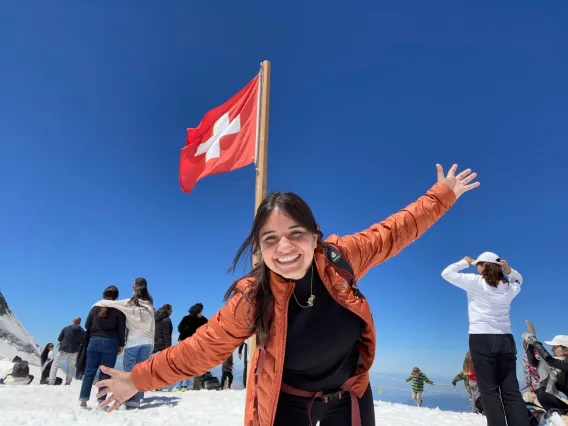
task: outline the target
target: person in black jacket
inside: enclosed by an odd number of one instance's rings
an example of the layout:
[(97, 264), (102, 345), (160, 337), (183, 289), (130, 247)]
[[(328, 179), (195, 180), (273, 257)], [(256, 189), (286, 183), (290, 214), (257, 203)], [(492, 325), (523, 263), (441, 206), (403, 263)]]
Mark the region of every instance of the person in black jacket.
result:
[(198, 303), (189, 308), (189, 315), (185, 316), (182, 320), (178, 326), (179, 337), (178, 341), (182, 341), (191, 336), (197, 331), (197, 329), (208, 322), (207, 318), (203, 316), (202, 312), (203, 310), (203, 303)]
[(538, 401), (545, 410), (557, 409), (562, 410), (568, 410), (568, 404), (561, 400), (560, 392), (568, 397), (568, 335), (557, 335), (552, 341), (544, 343), (551, 346), (554, 354), (553, 356), (545, 349), (542, 343), (536, 340), (536, 335), (529, 333), (523, 333), (524, 340), (537, 351), (542, 360), (537, 360), (533, 353), (527, 352), (529, 364), (538, 368), (540, 379), (540, 386), (536, 391)]
[[(100, 366), (114, 367), (116, 362), (117, 356), (121, 354), (123, 350), (125, 342), (126, 326), (126, 317), (122, 312), (114, 308), (94, 306), (90, 311), (85, 324), (89, 340), (87, 350), (87, 356), (84, 375), (79, 398), (81, 407), (86, 408), (91, 392), (95, 376)], [(120, 291), (114, 286), (108, 286), (103, 293), (103, 299), (108, 300), (117, 300)], [(99, 376), (101, 380), (105, 379), (109, 377), (101, 371)], [(106, 398), (102, 397), (99, 402), (103, 401)]]
[[(200, 327), (208, 322), (207, 318), (203, 316), (202, 312), (204, 307), (202, 303), (197, 303), (189, 308), (189, 314), (182, 319), (178, 326), (179, 337), (178, 340), (180, 342), (193, 335), (197, 330)], [(176, 390), (187, 391), (189, 380), (182, 380), (176, 384)], [(194, 380), (198, 380), (200, 376), (194, 378)]]
[(154, 346), (153, 353), (155, 354), (170, 347), (172, 344), (172, 338), (173, 326), (170, 317), (173, 311), (171, 304), (164, 304), (155, 314), (155, 327)]
[(78, 317), (73, 320), (72, 325), (67, 326), (62, 329), (58, 338), (59, 344), (59, 349), (55, 356), (50, 369), (49, 380), (50, 385), (55, 385), (57, 371), (61, 364), (66, 363), (66, 376), (65, 385), (70, 385), (71, 382), (78, 352), (85, 333), (84, 329), (80, 326), (82, 318)]

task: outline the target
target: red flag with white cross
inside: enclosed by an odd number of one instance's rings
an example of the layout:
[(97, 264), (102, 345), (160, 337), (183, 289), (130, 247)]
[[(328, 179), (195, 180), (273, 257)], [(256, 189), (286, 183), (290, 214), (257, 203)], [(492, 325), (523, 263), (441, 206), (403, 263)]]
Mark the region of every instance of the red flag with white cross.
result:
[(228, 101), (206, 113), (198, 127), (187, 129), (186, 146), (181, 150), (179, 176), (181, 188), (186, 193), (191, 192), (197, 181), (206, 176), (228, 172), (248, 165), (254, 162), (257, 139), (259, 112), (259, 77), (258, 75)]

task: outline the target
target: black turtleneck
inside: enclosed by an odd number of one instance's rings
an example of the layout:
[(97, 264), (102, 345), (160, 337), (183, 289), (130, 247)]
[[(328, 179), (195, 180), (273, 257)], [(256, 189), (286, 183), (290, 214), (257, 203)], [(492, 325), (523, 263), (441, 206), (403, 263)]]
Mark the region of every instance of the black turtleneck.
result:
[[(318, 274), (317, 270), (313, 265), (313, 293), (315, 297), (313, 308), (300, 308), (293, 294), (289, 302), (287, 335), (283, 377), (283, 382), (296, 388), (308, 391), (333, 391), (339, 387), (354, 374), (359, 357), (358, 340), (364, 327), (363, 320), (336, 302), (330, 295)], [(303, 279), (297, 280), (294, 294), (301, 305), (306, 306), (310, 294), (311, 268)]]

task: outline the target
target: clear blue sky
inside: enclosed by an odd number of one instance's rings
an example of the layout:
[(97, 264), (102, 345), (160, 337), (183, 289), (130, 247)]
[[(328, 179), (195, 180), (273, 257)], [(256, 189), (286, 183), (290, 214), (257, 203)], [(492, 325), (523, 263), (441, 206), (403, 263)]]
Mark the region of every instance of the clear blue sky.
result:
[(396, 258), (375, 269), (359, 284), (372, 304), (378, 335), (376, 370), (398, 372), (419, 365), (433, 375), (458, 371), (468, 344), (466, 294), (442, 280), (439, 273), (450, 262), (488, 250), (497, 252), (525, 275), (524, 290), (513, 305), (512, 314), (516, 336), (525, 330), (524, 319), (532, 318), (542, 339), (568, 332), (564, 314), (566, 241), (568, 100), (568, 6), (565, 2), (425, 1), (384, 2), (288, 1), (279, 5), (254, 0), (243, 2), (88, 2), (37, 1), (3, 4), (0, 25), (2, 65), (0, 69), (0, 289), (29, 331), (44, 345), (77, 315), (85, 316), (106, 286), (114, 283), (128, 297), (134, 277), (146, 276), (157, 304), (172, 303), (175, 326), (193, 302), (203, 301), (207, 317), (215, 312), (233, 278), (225, 272), (253, 220), (254, 167), (200, 181), (192, 194), (184, 195), (178, 186), (178, 162), (187, 127), (196, 126), (207, 110), (225, 101), (252, 78), (264, 58), (273, 64), (268, 189), (296, 191), (310, 203), (325, 233), (347, 234), (363, 229), (414, 201), (434, 183), (436, 161), (448, 167), (454, 162), (477, 170), (482, 187), (464, 196), (449, 213), (424, 236)]

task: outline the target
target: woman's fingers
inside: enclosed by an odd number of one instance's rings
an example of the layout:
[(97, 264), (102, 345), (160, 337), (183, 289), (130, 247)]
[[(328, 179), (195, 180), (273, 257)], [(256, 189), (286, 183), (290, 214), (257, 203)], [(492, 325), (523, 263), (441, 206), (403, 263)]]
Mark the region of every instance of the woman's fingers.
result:
[(455, 177), (459, 180), (460, 180), (467, 176), (467, 175), (471, 173), (472, 170), (469, 168), (461, 172)]
[(97, 398), (100, 398), (109, 394), (111, 391), (109, 387), (104, 387), (101, 391), (96, 394)]
[(462, 178), (459, 178), (463, 184), (466, 184), (470, 182), (477, 177), (477, 173), (473, 173), (469, 175)]

